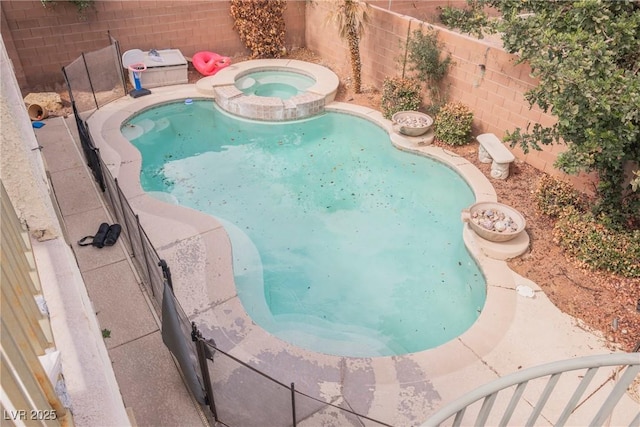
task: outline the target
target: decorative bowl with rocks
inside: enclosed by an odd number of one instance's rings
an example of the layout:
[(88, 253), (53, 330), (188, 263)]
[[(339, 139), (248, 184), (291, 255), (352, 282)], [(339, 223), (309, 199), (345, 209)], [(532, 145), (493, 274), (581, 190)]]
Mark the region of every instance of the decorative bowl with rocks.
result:
[(401, 133), (408, 136), (420, 136), (426, 133), (430, 129), (434, 122), (433, 118), (426, 114), (415, 111), (401, 111), (395, 113), (392, 117), (392, 121), (395, 128)]
[(492, 242), (505, 242), (514, 239), (524, 231), (526, 224), (524, 217), (518, 211), (511, 207), (497, 202), (479, 202), (472, 205), (467, 209), (463, 210), (462, 215), (462, 220), (469, 223), (472, 230), (481, 237)]

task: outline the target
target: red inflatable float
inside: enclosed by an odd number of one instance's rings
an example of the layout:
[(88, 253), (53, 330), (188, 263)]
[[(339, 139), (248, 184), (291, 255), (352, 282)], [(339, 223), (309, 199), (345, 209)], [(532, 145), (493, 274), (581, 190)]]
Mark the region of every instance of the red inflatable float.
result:
[(192, 58), (192, 62), (196, 70), (205, 76), (210, 76), (215, 74), (221, 69), (225, 68), (231, 64), (231, 59), (209, 51), (202, 51), (195, 54)]

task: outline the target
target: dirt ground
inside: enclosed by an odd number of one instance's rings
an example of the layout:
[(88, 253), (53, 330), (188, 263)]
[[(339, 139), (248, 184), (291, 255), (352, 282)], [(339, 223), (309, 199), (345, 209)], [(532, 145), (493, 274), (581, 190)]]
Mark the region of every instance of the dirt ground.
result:
[[(519, 274), (537, 283), (560, 310), (577, 318), (579, 326), (591, 331), (598, 332), (607, 339), (612, 349), (632, 351), (640, 344), (640, 301), (640, 280), (621, 277), (610, 273), (590, 271), (570, 257), (564, 254), (561, 248), (552, 241), (553, 220), (537, 211), (533, 193), (543, 173), (519, 160), (511, 165), (510, 177), (506, 180), (491, 180), (497, 192), (499, 201), (515, 208), (523, 214), (527, 222), (526, 230), (531, 238), (530, 248), (527, 253), (508, 262), (509, 266)], [(370, 107), (379, 110), (381, 93), (378, 88), (363, 86), (361, 94), (355, 94), (352, 89), (350, 75), (337, 69), (306, 49), (300, 49), (289, 54), (289, 58), (318, 63), (332, 69), (341, 78), (336, 100)], [(491, 166), (477, 161), (477, 143), (473, 142), (468, 145), (457, 147), (445, 146), (449, 150), (464, 157), (489, 176)], [(65, 107), (55, 115), (70, 115), (67, 91), (60, 91)], [(193, 83), (203, 77), (189, 64), (189, 81)], [(234, 63), (248, 58), (233, 58)], [(436, 140), (433, 144), (446, 146)]]

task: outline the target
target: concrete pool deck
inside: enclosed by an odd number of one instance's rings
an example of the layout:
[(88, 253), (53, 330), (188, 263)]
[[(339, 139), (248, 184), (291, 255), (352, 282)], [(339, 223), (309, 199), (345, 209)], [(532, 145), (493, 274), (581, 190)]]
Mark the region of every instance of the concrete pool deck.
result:
[[(214, 339), (220, 349), (252, 365), (285, 384), (295, 382), (297, 390), (326, 401), (345, 400), (353, 411), (398, 426), (418, 425), (442, 405), (481, 385), (522, 368), (573, 357), (609, 353), (605, 340), (586, 330), (574, 319), (560, 312), (546, 297), (536, 284), (512, 272), (504, 261), (487, 256), (475, 234), (466, 225), (462, 237), (484, 273), (487, 283), (487, 301), (478, 321), (463, 335), (434, 349), (401, 356), (366, 358), (347, 358), (316, 353), (295, 347), (274, 337), (252, 322), (244, 310), (235, 290), (229, 239), (220, 223), (206, 214), (162, 202), (147, 195), (140, 186), (139, 177), (141, 162), (139, 153), (120, 133), (121, 124), (133, 114), (159, 103), (203, 96), (192, 84), (154, 89), (151, 95), (136, 99), (126, 97), (104, 106), (89, 118), (88, 123), (104, 161), (115, 176), (155, 247), (172, 269), (176, 296), (189, 317), (196, 322), (205, 337)], [(435, 158), (458, 171), (472, 188), (478, 201), (496, 201), (496, 193), (487, 178), (466, 160), (440, 148), (420, 145), (396, 135), (390, 139), (398, 148)], [(347, 104), (333, 103), (326, 108), (368, 118), (391, 133), (391, 123), (374, 110)], [(616, 416), (625, 421), (638, 405), (625, 395), (611, 423), (618, 424)], [(521, 297), (516, 291), (517, 285), (527, 285), (535, 291), (535, 298)], [(304, 425), (317, 425), (326, 414), (321, 413), (306, 421)]]

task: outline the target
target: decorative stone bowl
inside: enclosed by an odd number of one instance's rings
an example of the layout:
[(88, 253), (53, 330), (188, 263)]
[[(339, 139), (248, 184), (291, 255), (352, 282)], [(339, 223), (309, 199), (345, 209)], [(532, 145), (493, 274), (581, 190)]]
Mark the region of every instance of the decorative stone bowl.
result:
[(426, 114), (415, 111), (401, 111), (395, 113), (392, 117), (392, 121), (400, 133), (409, 136), (419, 136), (425, 134), (430, 128), (434, 122), (433, 118)]
[(473, 231), (481, 237), (492, 242), (505, 242), (514, 239), (523, 232), (526, 226), (526, 222), (523, 216), (515, 209), (507, 205), (495, 202), (479, 202), (470, 206), (469, 208), (462, 211), (462, 220), (468, 222)]

